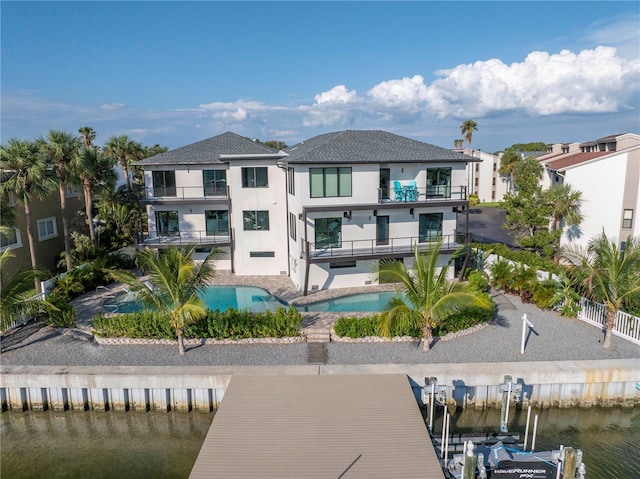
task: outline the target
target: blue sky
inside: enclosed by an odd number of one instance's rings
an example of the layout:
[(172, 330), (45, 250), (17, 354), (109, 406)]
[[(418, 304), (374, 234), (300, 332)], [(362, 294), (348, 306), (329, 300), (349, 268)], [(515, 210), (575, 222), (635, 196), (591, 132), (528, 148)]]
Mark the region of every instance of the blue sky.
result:
[(471, 146), (492, 152), (522, 141), (564, 142), (585, 141), (615, 133), (640, 132), (640, 8), (638, 2), (90, 2), (1, 2), (1, 139), (38, 137), (53, 128), (76, 132), (80, 126), (92, 126), (98, 133), (98, 145), (114, 134), (126, 134), (145, 144), (159, 144), (174, 148), (227, 131), (265, 140), (276, 139), (291, 144), (322, 133), (347, 129), (382, 129), (445, 147), (452, 147), (462, 121), (473, 118), (479, 125)]

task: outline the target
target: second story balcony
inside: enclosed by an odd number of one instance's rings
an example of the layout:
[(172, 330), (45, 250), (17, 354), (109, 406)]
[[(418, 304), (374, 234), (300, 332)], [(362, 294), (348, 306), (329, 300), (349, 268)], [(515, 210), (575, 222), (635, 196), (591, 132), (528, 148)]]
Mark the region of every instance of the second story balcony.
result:
[(138, 192), (140, 200), (143, 204), (170, 204), (174, 203), (197, 202), (228, 202), (229, 196), (229, 188), (225, 185), (214, 186), (165, 186), (141, 187)]
[(463, 201), (467, 199), (467, 187), (462, 185), (452, 186), (447, 184), (441, 185), (434, 185), (422, 187), (417, 186), (415, 181), (402, 182), (395, 180), (389, 188), (378, 188), (378, 203), (416, 203), (446, 201)]
[(162, 229), (153, 229), (143, 234), (142, 242), (138, 246), (142, 248), (146, 247), (157, 248), (165, 248), (171, 246), (184, 247), (182, 246), (211, 247), (218, 247), (229, 246), (231, 242), (230, 232), (227, 230), (209, 230), (205, 231), (197, 230), (180, 231), (176, 229), (168, 230)]

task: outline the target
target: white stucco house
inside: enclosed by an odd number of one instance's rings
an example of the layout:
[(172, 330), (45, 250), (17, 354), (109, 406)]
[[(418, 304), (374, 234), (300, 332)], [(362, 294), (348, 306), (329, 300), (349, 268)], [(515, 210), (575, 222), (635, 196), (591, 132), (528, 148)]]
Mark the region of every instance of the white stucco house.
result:
[(571, 244), (585, 247), (590, 239), (604, 231), (609, 239), (623, 247), (628, 236), (640, 236), (640, 224), (636, 218), (640, 207), (640, 135), (629, 133), (618, 135), (612, 135), (584, 143), (560, 144), (560, 149), (538, 158), (544, 167), (543, 188), (550, 187), (556, 184), (570, 184), (572, 188), (582, 192), (581, 214), (585, 217), (580, 225), (564, 229), (561, 241), (562, 247)]
[(144, 169), (145, 186), (141, 201), (147, 209), (149, 225), (142, 247), (162, 248), (168, 245), (194, 245), (203, 254), (213, 247), (222, 249), (225, 255), (217, 263), (217, 270), (227, 270), (239, 275), (287, 275), (300, 291), (371, 284), (375, 279), (378, 261), (384, 257), (410, 262), (415, 246), (422, 247), (437, 239), (443, 239), (442, 265), (464, 240), (455, 236), (456, 214), (468, 207), (465, 173), (467, 162), (479, 161), (467, 155), (382, 131), (360, 131), (349, 130), (317, 136), (281, 151), (229, 132), (137, 162)]

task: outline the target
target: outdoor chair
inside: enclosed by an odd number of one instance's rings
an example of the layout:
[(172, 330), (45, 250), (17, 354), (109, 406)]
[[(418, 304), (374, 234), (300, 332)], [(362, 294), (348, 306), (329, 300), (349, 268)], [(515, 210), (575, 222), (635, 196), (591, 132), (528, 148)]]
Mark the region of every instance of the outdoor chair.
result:
[(397, 181), (394, 181), (394, 200), (397, 201), (404, 201), (405, 199), (404, 189), (402, 187), (399, 181), (395, 180)]

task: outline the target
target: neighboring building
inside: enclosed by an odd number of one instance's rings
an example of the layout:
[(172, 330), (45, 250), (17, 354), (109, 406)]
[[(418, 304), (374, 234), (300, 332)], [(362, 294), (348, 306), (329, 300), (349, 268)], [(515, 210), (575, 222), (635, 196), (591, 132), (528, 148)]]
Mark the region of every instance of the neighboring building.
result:
[[(59, 194), (57, 189), (43, 200), (33, 200), (31, 204), (32, 230), (34, 238), (34, 247), (38, 265), (54, 274), (56, 270), (56, 265), (64, 248), (64, 239)], [(10, 237), (0, 234), (0, 252), (10, 248), (14, 257), (9, 259), (3, 268), (7, 272), (17, 271), (24, 267), (31, 267), (31, 258), (26, 229), (26, 221), (23, 205), (15, 204), (12, 197), (7, 199), (9, 206), (13, 206), (16, 214), (16, 234)], [(69, 221), (80, 211), (84, 209), (84, 199), (82, 193), (78, 187), (67, 186), (67, 195), (66, 214)]]
[(572, 188), (582, 192), (581, 214), (585, 217), (579, 226), (564, 229), (561, 241), (561, 245), (574, 244), (586, 246), (591, 238), (599, 234), (604, 230), (608, 238), (621, 245), (629, 235), (640, 236), (640, 225), (636, 218), (640, 207), (640, 135), (629, 133), (619, 135), (612, 135), (593, 141), (577, 144), (567, 144), (566, 151), (561, 150), (560, 154), (552, 153), (539, 158), (545, 169), (543, 188), (558, 184), (570, 184)]
[(277, 151), (230, 132), (137, 162), (145, 171), (145, 203), (149, 219), (149, 235), (142, 245), (158, 248), (176, 244), (195, 244), (202, 254), (212, 247), (221, 248), (226, 254), (217, 264), (218, 270), (228, 270), (240, 275), (287, 274), (300, 291), (371, 284), (374, 280), (380, 258), (411, 259), (414, 246), (444, 238), (442, 266), (457, 245), (455, 230), (457, 212), (467, 208), (465, 170), (467, 162), (478, 161), (466, 155), (382, 131), (355, 131), (349, 130), (314, 137), (284, 151)]
[(503, 176), (499, 174), (501, 156), (498, 156), (477, 150), (471, 154), (480, 161), (474, 163), (470, 163), (467, 167), (471, 185), (472, 185), (471, 193), (477, 195), (480, 203), (501, 201), (509, 189), (508, 177)]

